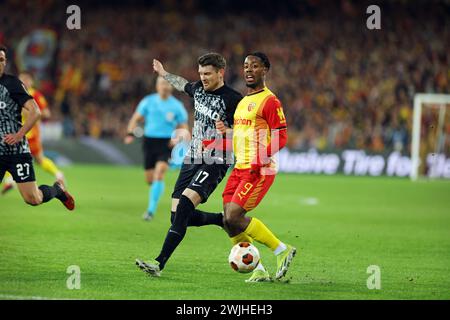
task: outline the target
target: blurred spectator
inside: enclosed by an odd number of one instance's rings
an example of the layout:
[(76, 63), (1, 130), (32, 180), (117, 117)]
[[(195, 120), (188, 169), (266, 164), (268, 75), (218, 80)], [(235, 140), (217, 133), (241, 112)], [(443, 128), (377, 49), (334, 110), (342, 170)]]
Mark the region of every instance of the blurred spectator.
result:
[(75, 136), (75, 130), (72, 117), (70, 101), (69, 95), (66, 95), (61, 104), (62, 123), (63, 131), (64, 136), (68, 137), (72, 137)]

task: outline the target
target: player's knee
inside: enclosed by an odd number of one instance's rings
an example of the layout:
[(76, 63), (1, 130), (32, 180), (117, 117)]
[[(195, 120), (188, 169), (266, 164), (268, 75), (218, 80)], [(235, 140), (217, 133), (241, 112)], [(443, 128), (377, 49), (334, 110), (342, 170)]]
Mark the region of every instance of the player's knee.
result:
[(227, 220), (225, 217), (225, 214), (222, 219), (222, 223), (223, 223), (225, 229), (229, 228), (228, 227)]
[(230, 229), (239, 227), (241, 223), (242, 217), (237, 215), (224, 215), (224, 225), (225, 225)]
[(173, 215), (173, 220), (172, 225), (175, 227), (179, 227), (180, 230), (187, 228), (188, 222), (192, 214), (195, 209), (195, 207), (192, 202), (189, 198), (183, 195), (182, 195), (178, 204), (176, 214)]
[(36, 206), (41, 204), (42, 202), (42, 197), (37, 194), (26, 194), (24, 197), (24, 201), (28, 204), (32, 206)]
[(183, 194), (182, 195), (177, 206), (177, 211), (175, 212), (180, 212), (180, 213), (188, 215), (192, 213), (195, 209), (195, 205), (191, 199)]
[(154, 179), (153, 180), (154, 176), (154, 171), (152, 170), (146, 170), (145, 173), (145, 179), (146, 183), (150, 185), (152, 184)]
[(156, 171), (153, 177), (153, 180), (158, 181), (159, 181), (164, 179), (165, 172), (161, 170), (162, 171)]
[(171, 211), (170, 221), (172, 225), (173, 224), (175, 217), (176, 212), (175, 211)]

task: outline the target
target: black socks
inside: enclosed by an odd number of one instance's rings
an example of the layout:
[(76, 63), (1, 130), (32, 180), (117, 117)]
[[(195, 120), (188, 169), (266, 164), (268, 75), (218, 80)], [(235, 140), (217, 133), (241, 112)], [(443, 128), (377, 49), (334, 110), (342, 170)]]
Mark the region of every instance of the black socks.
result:
[(42, 185), (38, 187), (41, 191), (43, 195), (43, 201), (41, 202), (45, 203), (49, 201), (58, 195), (58, 191), (54, 186)]
[(62, 201), (66, 201), (68, 199), (67, 198), (64, 192), (61, 188), (56, 182), (53, 186), (43, 185), (42, 185), (38, 187), (41, 191), (43, 195), (43, 201), (41, 202), (45, 203), (56, 197), (58, 199)]
[(216, 225), (222, 227), (223, 227), (223, 214), (221, 213), (210, 213), (204, 212), (200, 210), (195, 210), (194, 213), (189, 222), (189, 226), (196, 226), (198, 227), (208, 225)]
[(196, 210), (194, 205), (189, 198), (183, 195), (180, 198), (176, 213), (171, 211), (171, 222), (172, 224), (168, 231), (160, 254), (156, 259), (160, 264), (159, 266), (161, 271), (163, 269), (167, 261), (183, 239), (186, 233), (188, 226), (196, 226), (198, 227), (206, 225), (217, 225), (223, 228), (223, 214), (219, 213), (208, 213), (198, 210)]
[(165, 264), (180, 243), (183, 239), (186, 233), (188, 222), (193, 213), (195, 209), (194, 205), (189, 198), (183, 195), (180, 198), (180, 199), (174, 219), (172, 225), (169, 230), (166, 236), (160, 255), (156, 259), (160, 264), (159, 266), (161, 271), (164, 268)]
[[(219, 226), (223, 228), (223, 214), (221, 213), (211, 213), (200, 211), (202, 210), (195, 209), (191, 217), (189, 218), (187, 226), (189, 227), (193, 226), (198, 227), (208, 225), (215, 225)], [(173, 223), (175, 216), (175, 212), (171, 211), (171, 223)]]

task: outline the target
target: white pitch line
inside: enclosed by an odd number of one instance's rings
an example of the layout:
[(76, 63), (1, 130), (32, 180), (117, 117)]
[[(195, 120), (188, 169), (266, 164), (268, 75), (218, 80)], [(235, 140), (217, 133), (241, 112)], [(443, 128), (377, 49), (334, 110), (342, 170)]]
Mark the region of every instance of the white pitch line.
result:
[(312, 206), (317, 205), (319, 204), (319, 200), (318, 198), (310, 197), (303, 197), (305, 198), (300, 198), (300, 200), (299, 200), (301, 204)]
[(0, 294), (0, 300), (71, 300), (73, 299), (63, 298), (55, 298), (36, 296), (22, 296), (6, 294)]

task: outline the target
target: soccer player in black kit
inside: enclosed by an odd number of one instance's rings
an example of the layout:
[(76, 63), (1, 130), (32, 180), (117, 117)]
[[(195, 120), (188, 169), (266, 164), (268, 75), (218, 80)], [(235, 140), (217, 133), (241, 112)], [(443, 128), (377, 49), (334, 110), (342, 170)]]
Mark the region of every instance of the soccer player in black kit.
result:
[(136, 259), (136, 265), (142, 270), (153, 276), (159, 277), (162, 270), (173, 252), (183, 239), (189, 226), (217, 225), (223, 227), (223, 213), (210, 214), (195, 209), (199, 204), (205, 202), (225, 176), (230, 166), (231, 149), (227, 148), (225, 136), (228, 128), (232, 128), (234, 113), (237, 105), (242, 98), (241, 94), (228, 86), (224, 82), (224, 74), (226, 66), (226, 60), (218, 53), (208, 53), (198, 58), (198, 69), (200, 80), (192, 83), (179, 76), (168, 73), (157, 59), (153, 61), (153, 67), (156, 72), (170, 83), (179, 91), (184, 92), (194, 98), (194, 123), (191, 144), (178, 177), (172, 196), (172, 224), (166, 236), (161, 252), (156, 259), (146, 262)]
[[(35, 124), (40, 119), (41, 114), (38, 106), (31, 95), (29, 95), (23, 84), (17, 77), (10, 75), (4, 73), (7, 61), (7, 50), (5, 46), (0, 46), (0, 180), (1, 182), (7, 170), (13, 176), (22, 197), (27, 204), (35, 206), (45, 203), (54, 198), (59, 199), (68, 210), (73, 210), (75, 205), (72, 196), (57, 182), (52, 186), (45, 185), (37, 186), (35, 179), (35, 175), (29, 146), (25, 135)], [(22, 109), (28, 110), (28, 117), (22, 127)]]

